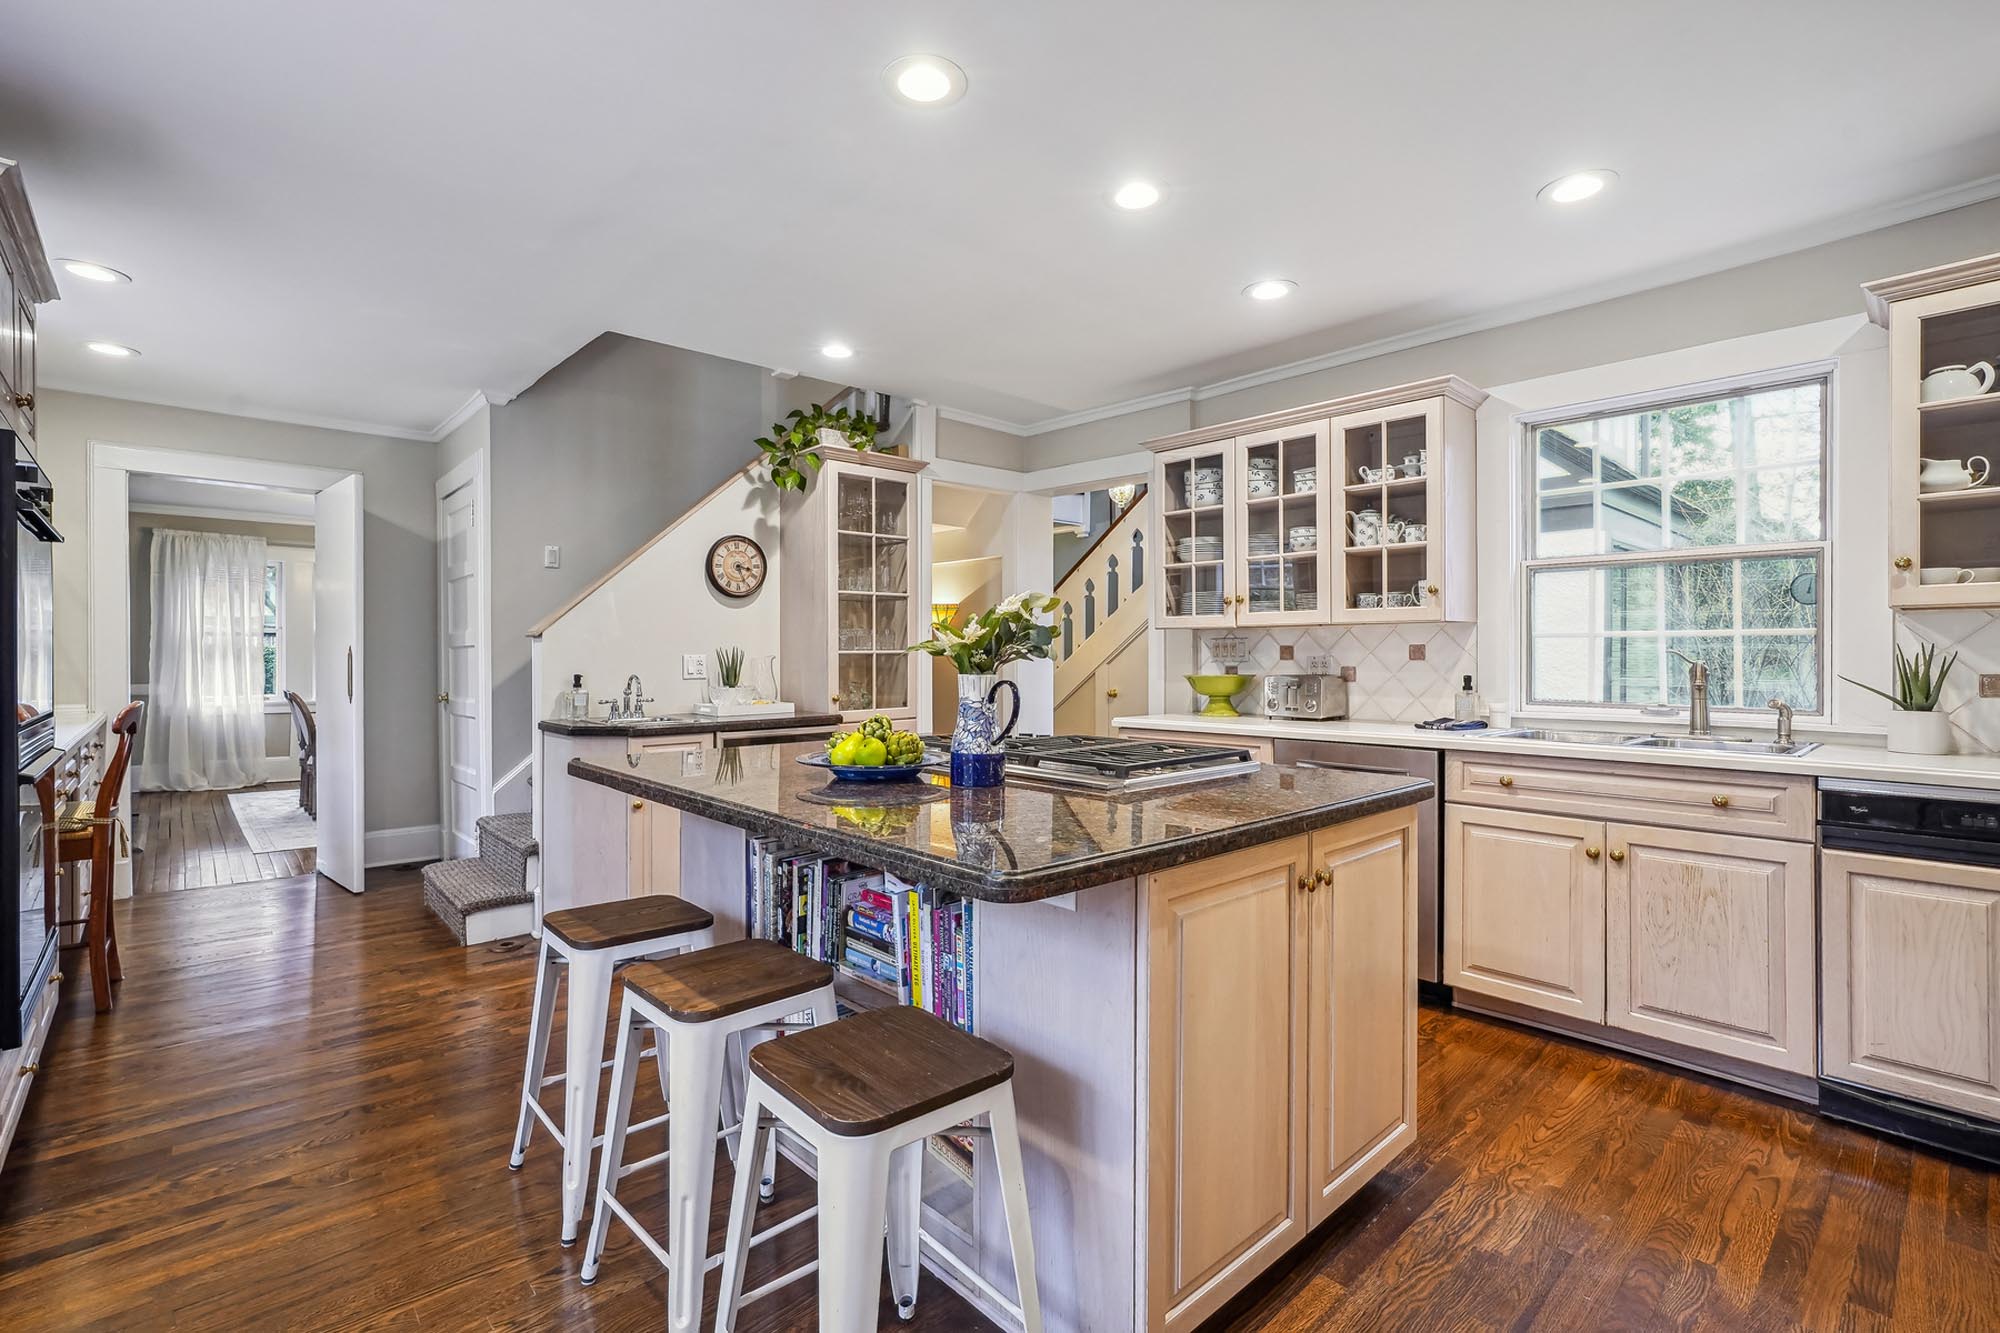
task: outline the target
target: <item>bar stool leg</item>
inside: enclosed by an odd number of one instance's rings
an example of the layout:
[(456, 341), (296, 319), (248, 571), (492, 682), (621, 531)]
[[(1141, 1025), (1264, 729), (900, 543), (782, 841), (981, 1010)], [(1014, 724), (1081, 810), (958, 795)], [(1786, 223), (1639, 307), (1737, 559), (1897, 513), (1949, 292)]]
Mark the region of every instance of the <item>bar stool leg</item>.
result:
[(1032, 1236), (1012, 1082), (994, 1090), (989, 1118), (1017, 1285), (1017, 1303), (1021, 1308), (1025, 1333), (1041, 1333), (1042, 1324)]
[(894, 1149), (890, 1155), (886, 1205), (887, 1218), (888, 1268), (899, 1317), (907, 1321), (914, 1316), (919, 1276), (919, 1232), (921, 1208), (921, 1175), (925, 1143), (920, 1140)]
[(875, 1328), (884, 1258), (885, 1209), (890, 1162), (880, 1140), (872, 1137), (846, 1140), (828, 1138), (818, 1142), (819, 1212), (817, 1217), (819, 1321), (820, 1333), (864, 1333)]
[(556, 972), (558, 965), (545, 935), (539, 949), (526, 1066), (517, 1130), (509, 1162), (510, 1169), (518, 1171), (522, 1166), (535, 1119), (529, 1107), (530, 1101), (539, 1098), (541, 1080), (545, 1071), (557, 982)]
[(717, 1120), (701, 1111), (720, 1105), (725, 1077), (727, 1034), (703, 1030), (714, 1025), (675, 1026), (667, 1047), (679, 1112), (668, 1121), (668, 1251), (671, 1258), (668, 1286), (669, 1328), (678, 1333), (691, 1333), (699, 1327), (717, 1140)]
[(627, 998), (622, 1007), (614, 1057), (612, 1089), (608, 1107), (605, 1141), (600, 1157), (596, 1199), (580, 1279), (585, 1285), (595, 1282), (612, 1212), (603, 1200), (614, 1194), (619, 1171), (623, 1167), (625, 1146), (646, 1025)]
[(587, 1197), (603, 1044), (613, 971), (609, 950), (579, 950), (571, 957), (566, 1021), (565, 1108), (562, 1183), (562, 1212), (561, 1245), (574, 1246)]
[(738, 1156), (722, 1266), (715, 1333), (733, 1333), (743, 1291), (744, 1279), (757, 1208), (756, 1185), (764, 1140), (775, 1137), (775, 1128), (765, 1123), (755, 1078), (747, 1079), (741, 1118), (741, 1147)]

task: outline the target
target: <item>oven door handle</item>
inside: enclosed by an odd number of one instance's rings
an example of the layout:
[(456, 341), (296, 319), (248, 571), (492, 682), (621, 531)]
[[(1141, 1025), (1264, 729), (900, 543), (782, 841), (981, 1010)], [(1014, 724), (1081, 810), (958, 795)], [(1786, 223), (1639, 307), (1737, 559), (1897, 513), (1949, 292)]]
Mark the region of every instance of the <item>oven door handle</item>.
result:
[(39, 510), (28, 506), (17, 508), (17, 517), (20, 525), (39, 540), (51, 543), (61, 543), (65, 540), (48, 519), (43, 516)]
[(1324, 761), (1320, 760), (1297, 760), (1291, 766), (1300, 768), (1377, 774), (1398, 777), (1420, 777), (1423, 775), (1413, 774), (1406, 769)]

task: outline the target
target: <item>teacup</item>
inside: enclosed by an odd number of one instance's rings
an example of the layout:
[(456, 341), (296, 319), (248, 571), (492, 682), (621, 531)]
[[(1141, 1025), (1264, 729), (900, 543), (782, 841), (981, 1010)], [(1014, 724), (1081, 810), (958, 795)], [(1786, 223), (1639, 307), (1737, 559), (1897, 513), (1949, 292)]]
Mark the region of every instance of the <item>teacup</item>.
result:
[(1989, 567), (1971, 567), (1966, 571), (1972, 576), (1967, 582), (1981, 583), (2000, 582), (2000, 565)]
[(1427, 526), (1420, 522), (1404, 522), (1402, 526), (1402, 534), (1399, 540), (1404, 543), (1419, 543), (1427, 540)]
[(1973, 581), (1974, 570), (1958, 567), (1925, 567), (1920, 570), (1920, 582), (1925, 585), (1942, 585), (1967, 583)]
[(1378, 609), (1382, 604), (1382, 595), (1374, 592), (1365, 592), (1356, 594), (1355, 602), (1358, 609)]
[(1402, 473), (1404, 477), (1409, 478), (1421, 477), (1427, 473), (1427, 450), (1420, 450), (1404, 456), (1402, 464)]
[(1427, 586), (1424, 582), (1420, 581), (1411, 588), (1409, 606), (1423, 606), (1428, 604), (1428, 597)]
[(1385, 603), (1388, 608), (1407, 608), (1413, 605), (1411, 593), (1399, 591), (1387, 593)]
[(1406, 541), (1407, 523), (1403, 520), (1392, 516), (1384, 518), (1381, 527), (1382, 541), (1386, 544), (1397, 544)]
[(1360, 480), (1365, 483), (1381, 483), (1393, 477), (1394, 469), (1390, 467), (1369, 467), (1363, 466), (1358, 469)]

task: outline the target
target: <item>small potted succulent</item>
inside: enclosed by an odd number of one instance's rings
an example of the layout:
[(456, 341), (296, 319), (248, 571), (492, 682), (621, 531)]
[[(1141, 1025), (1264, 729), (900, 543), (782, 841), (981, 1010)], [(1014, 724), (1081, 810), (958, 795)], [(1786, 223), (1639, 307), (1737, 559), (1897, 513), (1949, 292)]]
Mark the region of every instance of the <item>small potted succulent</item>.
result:
[(843, 407), (830, 410), (816, 403), (809, 410), (793, 409), (784, 421), (773, 423), (770, 434), (755, 441), (778, 489), (804, 491), (822, 463), (818, 448), (844, 445), (864, 452), (874, 448), (878, 426), (874, 419)]
[(1889, 719), (1887, 747), (1892, 752), (1936, 756), (1953, 752), (1950, 718), (1939, 709), (1944, 683), (1958, 656), (1955, 652), (1936, 662), (1936, 645), (1925, 643), (1914, 655), (1906, 654), (1900, 643), (1893, 646), (1895, 686), (1893, 693), (1842, 676), (1844, 680), (1890, 701), (1894, 707)]
[[(1012, 662), (1047, 659), (1051, 655), (1054, 627), (1036, 619), (1060, 606), (1059, 598), (1043, 593), (1020, 593), (971, 618), (963, 629), (955, 628), (948, 616), (933, 623), (933, 638), (912, 646), (913, 650), (950, 659), (959, 672), (959, 705), (951, 745), (951, 781), (957, 787), (995, 786), (1002, 780), (1004, 760), (1001, 744), (1019, 719), (1020, 694), (1013, 682), (997, 678), (998, 669)], [(1006, 726), (997, 726), (997, 698), (1002, 689), (1012, 692), (1013, 709)]]

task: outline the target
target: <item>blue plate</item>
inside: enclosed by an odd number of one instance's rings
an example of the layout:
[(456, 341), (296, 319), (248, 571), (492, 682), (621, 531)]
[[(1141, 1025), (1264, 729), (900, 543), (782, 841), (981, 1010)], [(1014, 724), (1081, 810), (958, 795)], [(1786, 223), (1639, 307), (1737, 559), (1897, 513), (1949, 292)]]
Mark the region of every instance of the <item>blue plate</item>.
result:
[(825, 753), (797, 757), (797, 763), (829, 770), (836, 780), (846, 782), (913, 782), (925, 768), (937, 762), (937, 758), (927, 752), (925, 760), (917, 764), (868, 766), (835, 765)]

